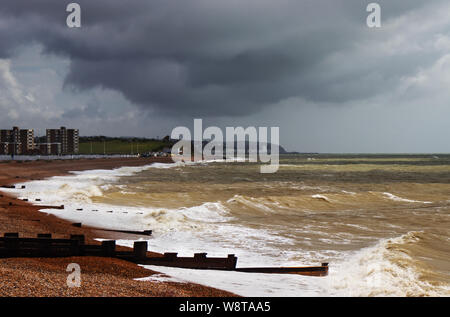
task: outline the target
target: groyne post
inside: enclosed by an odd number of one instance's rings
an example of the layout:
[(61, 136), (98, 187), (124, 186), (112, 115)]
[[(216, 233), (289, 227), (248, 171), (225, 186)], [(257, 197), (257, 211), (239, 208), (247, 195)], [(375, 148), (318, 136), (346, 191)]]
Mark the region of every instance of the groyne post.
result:
[(102, 248), (102, 255), (105, 256), (110, 257), (114, 257), (116, 252), (115, 251), (116, 245), (116, 241), (114, 240), (105, 240), (104, 242), (103, 240), (101, 244)]
[(148, 245), (147, 241), (135, 241), (133, 246), (133, 250), (134, 256), (136, 259), (145, 259), (148, 247)]

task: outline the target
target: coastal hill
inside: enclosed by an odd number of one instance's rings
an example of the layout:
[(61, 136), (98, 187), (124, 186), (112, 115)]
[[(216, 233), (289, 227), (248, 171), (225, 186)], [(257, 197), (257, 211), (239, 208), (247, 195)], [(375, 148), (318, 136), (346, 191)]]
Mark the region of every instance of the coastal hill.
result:
[[(118, 137), (96, 136), (83, 136), (79, 138), (79, 154), (132, 154), (154, 152), (162, 151), (165, 149), (169, 149), (179, 140), (172, 140), (167, 136), (161, 139), (132, 137)], [(279, 149), (279, 154), (290, 154), (280, 144)], [(249, 146), (247, 141), (246, 148), (246, 153), (248, 153)], [(209, 142), (205, 141), (204, 140), (203, 146)], [(269, 143), (268, 147), (269, 151), (271, 147)], [(236, 144), (235, 149), (236, 151)]]

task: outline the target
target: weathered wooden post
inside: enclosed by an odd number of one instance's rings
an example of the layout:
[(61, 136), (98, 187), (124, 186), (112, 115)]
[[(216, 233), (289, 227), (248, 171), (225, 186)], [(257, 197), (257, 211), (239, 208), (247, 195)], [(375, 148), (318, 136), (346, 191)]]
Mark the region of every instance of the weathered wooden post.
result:
[(72, 234), (70, 236), (70, 240), (72, 240), (76, 241), (76, 244), (73, 244), (73, 248), (72, 251), (74, 254), (75, 255), (84, 255), (85, 253), (85, 246), (84, 248), (85, 241), (85, 237), (84, 235)]
[(18, 255), (20, 250), (19, 241), (19, 234), (17, 233), (5, 233), (4, 236), (4, 243), (5, 247), (7, 250), (7, 255), (10, 256), (16, 256)]
[(115, 255), (116, 241), (114, 240), (104, 240), (106, 241), (102, 241), (102, 255), (105, 256), (110, 257), (114, 257)]
[(195, 253), (194, 256), (194, 261), (199, 262), (205, 261), (206, 259), (207, 253)]
[(4, 237), (13, 238), (17, 238), (19, 237), (19, 233), (6, 233), (5, 232)]
[(177, 258), (178, 253), (169, 252), (165, 252), (167, 253), (164, 253), (164, 257), (166, 261), (175, 261)]
[(69, 244), (69, 249), (66, 251), (68, 256), (76, 256), (80, 255), (80, 244), (79, 240), (74, 239), (70, 239), (68, 240)]
[(135, 259), (141, 260), (146, 258), (147, 248), (148, 250), (148, 245), (147, 241), (135, 241), (133, 247), (133, 251)]
[(85, 236), (83, 235), (75, 234), (71, 234), (70, 237), (71, 240), (78, 240), (82, 246), (85, 242)]
[(188, 263), (189, 267), (194, 267), (192, 268), (199, 267), (206, 268), (208, 265), (207, 253), (194, 253), (194, 256), (192, 262)]
[(36, 235), (38, 239), (42, 241), (36, 241), (37, 248), (36, 248), (38, 256), (45, 256), (52, 255), (53, 251), (52, 246), (52, 242), (51, 237), (52, 239), (52, 234), (50, 233), (40, 233)]
[(50, 233), (38, 233), (37, 236), (37, 238), (47, 238), (51, 239), (52, 238), (52, 234)]
[(233, 254), (228, 254), (227, 261), (228, 259), (227, 268), (233, 270), (236, 268), (237, 261), (237, 257)]

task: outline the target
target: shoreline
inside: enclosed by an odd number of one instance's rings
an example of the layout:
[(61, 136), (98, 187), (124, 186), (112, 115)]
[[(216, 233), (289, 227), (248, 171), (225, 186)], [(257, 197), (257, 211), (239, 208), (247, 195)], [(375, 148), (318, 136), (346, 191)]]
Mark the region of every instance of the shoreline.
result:
[[(153, 276), (158, 277), (164, 275), (147, 269), (132, 263), (116, 259), (95, 257), (75, 257), (71, 258), (14, 258), (0, 259), (0, 273), (2, 277), (0, 281), (0, 296), (140, 296), (182, 296), (197, 297), (212, 296), (216, 297), (237, 295), (210, 287), (188, 282), (138, 281), (133, 279)], [(71, 222), (39, 211), (43, 207), (34, 205), (30, 202), (21, 200), (2, 192), (0, 187), (0, 233), (13, 232), (19, 232), (21, 237), (34, 237), (39, 233), (51, 233), (56, 238), (66, 238), (71, 234), (84, 234), (87, 242), (93, 244), (100, 244), (95, 238), (112, 239), (133, 239), (134, 235), (104, 231), (99, 228), (82, 226), (81, 228), (74, 227)], [(58, 160), (46, 161), (0, 161), (0, 185), (10, 185), (57, 176), (70, 175), (70, 171), (79, 171), (101, 169), (112, 169), (128, 166), (142, 166), (154, 163), (172, 163), (171, 158), (98, 158), (96, 159)], [(81, 288), (68, 288), (66, 284), (67, 275), (66, 266), (72, 262), (80, 264), (83, 282)], [(128, 247), (118, 246), (117, 249), (130, 250)], [(158, 253), (148, 252), (149, 255), (159, 255)], [(43, 275), (38, 279), (36, 275)]]

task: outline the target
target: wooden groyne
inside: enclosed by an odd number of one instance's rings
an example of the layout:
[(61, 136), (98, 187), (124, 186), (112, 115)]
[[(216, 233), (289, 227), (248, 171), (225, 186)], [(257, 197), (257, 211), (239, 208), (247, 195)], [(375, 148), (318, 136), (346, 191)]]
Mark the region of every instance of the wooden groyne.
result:
[[(95, 228), (95, 230), (112, 232), (123, 233), (137, 235), (151, 236), (152, 234), (152, 230), (135, 231), (131, 230), (125, 230), (111, 229), (107, 229)], [(82, 223), (71, 223), (72, 226), (81, 228), (82, 227)]]
[(65, 209), (65, 206), (63, 205), (58, 206), (46, 205), (34, 205), (40, 208), (41, 209), (61, 209), (61, 210)]
[(50, 233), (38, 234), (36, 238), (21, 238), (18, 233), (5, 233), (3, 237), (0, 237), (0, 258), (19, 257), (59, 257), (82, 256), (100, 256), (113, 257), (125, 260), (139, 264), (168, 266), (186, 268), (219, 269), (234, 269), (236, 265), (237, 259), (234, 255), (230, 255), (226, 258), (210, 258), (206, 257), (206, 253), (195, 254), (194, 257), (178, 257), (176, 253), (166, 253), (159, 257), (147, 257), (147, 250), (148, 246), (147, 241), (134, 241), (133, 251), (120, 251), (116, 250), (116, 240), (103, 240), (100, 245), (86, 244), (84, 235), (71, 235), (69, 239), (54, 239)]
[[(4, 237), (0, 237), (0, 258), (17, 257), (64, 257), (81, 255), (82, 251), (79, 237), (71, 236), (71, 239), (52, 239), (50, 234), (38, 234), (37, 238), (19, 238), (18, 233), (5, 233)], [(83, 243), (84, 241), (84, 235), (83, 237)]]
[(24, 185), (19, 186), (21, 187), (16, 187), (16, 185), (0, 185), (0, 188), (15, 189), (17, 188), (24, 189), (27, 187)]
[(207, 257), (207, 253), (198, 253), (194, 254), (194, 257), (178, 257), (177, 253), (164, 253), (164, 257), (154, 258), (147, 258), (138, 260), (136, 263), (148, 265), (175, 267), (183, 268), (202, 269), (230, 270), (236, 270), (237, 258), (234, 254), (230, 254), (225, 258), (211, 257)]
[(71, 235), (69, 239), (54, 239), (50, 233), (44, 233), (38, 234), (36, 238), (21, 238), (18, 233), (5, 233), (3, 237), (0, 237), (0, 258), (23, 257), (60, 257), (83, 256), (94, 256), (118, 258), (138, 264), (184, 268), (195, 269), (224, 270), (251, 273), (292, 274), (296, 274), (312, 276), (325, 276), (328, 272), (328, 263), (322, 263), (322, 266), (312, 267), (289, 267), (245, 268), (236, 268), (237, 262), (237, 258), (234, 254), (230, 254), (226, 257), (207, 257), (207, 253), (197, 253), (192, 257), (179, 257), (177, 253), (165, 253), (161, 256), (156, 256), (148, 257), (147, 252), (148, 246), (147, 241), (135, 241), (133, 247), (133, 251), (122, 251), (116, 250), (116, 240), (103, 240), (100, 245), (86, 244), (84, 235)]
[(294, 274), (312, 276), (326, 276), (328, 273), (328, 263), (322, 263), (321, 266), (311, 267), (260, 267), (250, 268), (252, 267), (246, 268), (236, 268), (236, 271), (242, 272), (253, 273), (259, 273), (282, 274)]
[(129, 230), (124, 230), (106, 229), (95, 229), (97, 230), (113, 232), (122, 233), (138, 235), (151, 236), (152, 234), (152, 230), (135, 231)]

